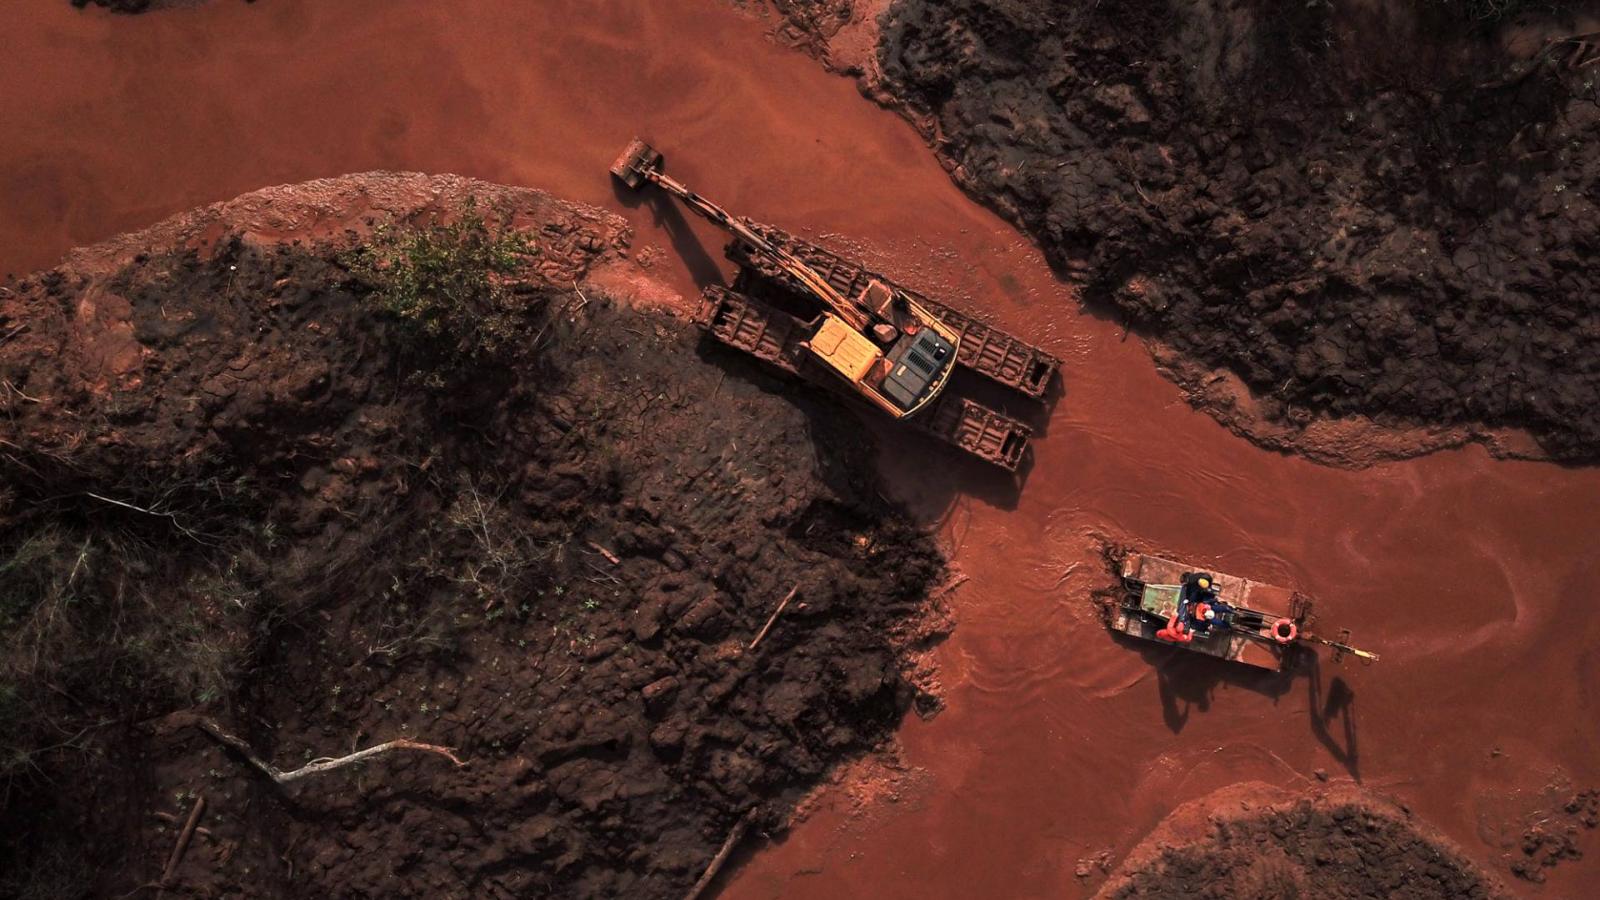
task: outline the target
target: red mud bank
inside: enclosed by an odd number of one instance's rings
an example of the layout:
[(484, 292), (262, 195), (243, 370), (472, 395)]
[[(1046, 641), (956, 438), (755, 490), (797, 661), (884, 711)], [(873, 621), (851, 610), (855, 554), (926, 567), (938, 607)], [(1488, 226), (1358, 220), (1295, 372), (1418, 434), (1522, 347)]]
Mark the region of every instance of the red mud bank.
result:
[[(693, 329), (670, 315), (628, 309), (670, 296), (627, 259), (629, 230), (617, 217), (533, 192), (449, 177), (375, 173), (258, 192), (71, 255), (65, 265), (1, 287), (0, 559), (5, 568), (0, 693), (5, 745), (0, 891), (8, 896), (119, 896), (153, 883), (201, 896), (682, 896), (739, 820), (760, 833), (781, 831), (794, 804), (838, 762), (878, 746), (921, 692), (908, 681), (909, 651), (928, 639), (922, 609), (943, 562), (928, 538), (904, 525), (878, 498), (864, 444), (831, 406), (797, 398), (733, 361), (698, 359)], [(340, 252), (382, 222), (421, 228), (460, 214), (467, 196), (496, 231), (526, 234), (532, 243), (511, 280), (492, 365), (457, 369), (369, 304)], [(282, 770), (399, 737), (450, 747), (464, 766), (424, 753), (398, 754), (281, 789), (186, 721), (208, 715)], [(203, 796), (206, 813), (176, 867), (162, 870), (189, 809)], [(753, 650), (751, 641), (789, 590), (797, 597)]]
[[(1591, 3), (1528, 3), (1520, 16), (1496, 23), (1468, 2), (1262, 4), (1249, 0), (1061, 5), (1007, 0), (940, 3), (899, 0), (791, 15), (791, 24), (880, 101), (904, 110), (928, 138), (959, 184), (1035, 236), (1056, 268), (1085, 284), (1085, 303), (1146, 335), (1191, 400), (1237, 432), (1279, 449), (1304, 449), (1327, 462), (1354, 464), (1479, 441), (1499, 455), (1591, 460), (1600, 455), (1600, 363), (1586, 350), (1600, 335), (1594, 222), (1600, 215), (1600, 85), (1594, 75), (1600, 10)], [(1373, 449), (1339, 436), (1354, 430), (1373, 437)]]

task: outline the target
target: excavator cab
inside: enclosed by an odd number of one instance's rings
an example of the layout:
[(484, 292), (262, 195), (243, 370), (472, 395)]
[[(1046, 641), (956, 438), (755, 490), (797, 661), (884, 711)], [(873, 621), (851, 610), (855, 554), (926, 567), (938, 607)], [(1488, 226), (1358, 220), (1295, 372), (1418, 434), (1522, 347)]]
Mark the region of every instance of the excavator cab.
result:
[(885, 350), (885, 365), (873, 386), (903, 411), (912, 408), (955, 360), (955, 345), (917, 317), (906, 297), (881, 280), (871, 279), (856, 298), (855, 303), (877, 320), (870, 331), (872, 336)]
[(903, 335), (886, 357), (890, 368), (877, 389), (903, 410), (908, 410), (915, 406), (955, 360), (955, 347), (930, 327)]
[(955, 361), (955, 347), (932, 329), (900, 332), (886, 353), (868, 336), (853, 329), (836, 316), (824, 313), (816, 332), (807, 343), (808, 349), (821, 361), (851, 384), (867, 386), (904, 412), (916, 407)]

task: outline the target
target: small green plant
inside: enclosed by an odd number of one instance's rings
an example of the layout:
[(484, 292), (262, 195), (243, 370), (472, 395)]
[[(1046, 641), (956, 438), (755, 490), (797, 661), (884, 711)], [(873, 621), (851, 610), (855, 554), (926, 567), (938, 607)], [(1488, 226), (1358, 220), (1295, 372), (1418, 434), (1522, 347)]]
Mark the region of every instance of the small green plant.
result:
[(474, 198), (468, 197), (455, 220), (421, 227), (379, 226), (366, 243), (344, 254), (343, 262), (367, 290), (367, 301), (377, 310), (397, 323), (405, 348), (419, 358), (419, 369), (430, 369), (436, 384), (441, 371), (466, 367), (474, 363), (503, 357), (515, 344), (524, 316), (510, 284), (537, 249), (520, 231), (492, 228), (479, 212)]

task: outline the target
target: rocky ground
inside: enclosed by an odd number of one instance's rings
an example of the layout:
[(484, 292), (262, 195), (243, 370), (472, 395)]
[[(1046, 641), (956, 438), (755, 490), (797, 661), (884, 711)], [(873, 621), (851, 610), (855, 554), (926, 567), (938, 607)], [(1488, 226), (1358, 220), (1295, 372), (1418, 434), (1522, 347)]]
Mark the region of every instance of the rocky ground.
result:
[[(860, 433), (827, 401), (775, 382), (736, 359), (704, 359), (683, 320), (630, 302), (674, 299), (630, 260), (622, 220), (540, 194), (459, 179), (376, 173), (259, 192), (72, 255), (61, 267), (0, 288), (0, 558), (0, 701), (5, 749), (0, 895), (117, 897), (159, 881), (195, 798), (206, 799), (199, 829), (170, 873), (170, 894), (214, 896), (681, 896), (742, 818), (759, 834), (781, 829), (793, 805), (836, 764), (880, 745), (907, 709), (935, 703), (912, 683), (910, 654), (932, 638), (924, 598), (944, 566), (930, 542), (877, 499)], [(346, 248), (372, 243), (375, 224), (419, 234), (462, 213), (468, 195), (490, 231), (528, 237), (487, 308), (472, 317), (412, 320), (373, 300), (379, 289)], [(450, 747), (464, 764), (410, 750), (281, 787), (195, 726), (190, 714), (207, 715), (281, 770), (399, 737)], [(432, 333), (416, 321), (494, 323), (491, 331)], [(796, 598), (755, 650), (749, 643), (791, 588)]]
[[(1503, 453), (1588, 461), (1600, 456), (1600, 362), (1583, 348), (1600, 336), (1594, 222), (1600, 202), (1600, 36), (1591, 3), (1520, 3), (1521, 16), (1484, 18), (1480, 3), (1331, 1), (1289, 5), (1251, 0), (1149, 0), (1112, 4), (972, 0), (860, 2), (844, 11), (823, 3), (787, 19), (836, 68), (861, 76), (867, 93), (905, 112), (923, 131), (958, 183), (1029, 231), (1062, 273), (1083, 283), (1090, 307), (1125, 322), (1186, 364), (1175, 368), (1196, 403), (1269, 445), (1294, 447), (1302, 432), (1326, 430), (1328, 418), (1365, 419), (1412, 431), (1419, 451), (1481, 438)], [(1197, 385), (1196, 369), (1211, 369), (1249, 389), (1248, 409)], [(1538, 446), (1505, 436), (1508, 429), (1530, 433)]]
[(1503, 885), (1482, 873), (1445, 840), (1411, 818), (1408, 813), (1352, 787), (1324, 788), (1298, 796), (1258, 783), (1232, 786), (1180, 806), (1132, 853), (1096, 896), (1109, 900), (1203, 897), (1228, 898), (1365, 898), (1487, 898), (1508, 896)]

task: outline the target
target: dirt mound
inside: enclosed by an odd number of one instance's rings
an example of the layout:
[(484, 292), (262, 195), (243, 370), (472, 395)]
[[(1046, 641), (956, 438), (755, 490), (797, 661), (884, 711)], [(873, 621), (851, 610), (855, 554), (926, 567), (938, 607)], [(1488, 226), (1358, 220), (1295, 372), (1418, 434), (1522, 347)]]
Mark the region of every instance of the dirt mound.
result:
[(1408, 813), (1351, 787), (1338, 787), (1299, 797), (1258, 782), (1229, 787), (1179, 807), (1130, 855), (1097, 895), (1103, 899), (1196, 897), (1263, 898), (1483, 898), (1508, 896), (1503, 887), (1471, 864), (1452, 845), (1412, 820)]
[[(1422, 426), (1418, 450), (1479, 438), (1510, 455), (1528, 448), (1497, 433), (1507, 428), (1530, 431), (1547, 455), (1577, 461), (1600, 457), (1600, 371), (1583, 348), (1599, 334), (1594, 222), (1600, 197), (1600, 81), (1594, 77), (1595, 37), (1549, 40), (1600, 26), (1550, 8), (1582, 9), (1586, 4), (1529, 4), (1546, 18), (1491, 27), (1450, 3), (1379, 4), (1353, 0), (1292, 5), (1236, 0), (1065, 5), (1014, 0), (896, 1), (879, 21), (878, 65), (863, 69), (869, 93), (902, 109), (918, 124), (961, 185), (1033, 234), (1057, 268), (1086, 282), (1085, 300), (1201, 365), (1225, 370), (1256, 394), (1248, 412), (1223, 408), (1221, 418), (1248, 433), (1247, 418), (1266, 418), (1265, 443), (1281, 445), (1332, 417), (1369, 417), (1386, 426)], [(1191, 387), (1194, 403), (1231, 406), (1231, 401)], [(794, 18), (821, 40), (829, 33), (806, 18)]]
[[(736, 821), (749, 816), (757, 832), (781, 829), (792, 806), (837, 763), (879, 745), (922, 693), (907, 680), (907, 653), (922, 641), (926, 589), (943, 571), (937, 551), (877, 499), (859, 430), (824, 399), (793, 395), (735, 359), (701, 360), (694, 331), (673, 317), (626, 308), (621, 290), (635, 278), (622, 220), (536, 193), (453, 178), (375, 173), (260, 192), (73, 255), (61, 268), (0, 288), (0, 563), (6, 570), (0, 704), (7, 747), (0, 894), (119, 896), (158, 879), (194, 796), (207, 809), (171, 883), (186, 894), (270, 896), (674, 896), (696, 880)], [(464, 361), (419, 350), (414, 323), (372, 299), (386, 289), (354, 277), (347, 248), (387, 221), (414, 232), (461, 220), (467, 196), (493, 233), (527, 236), (513, 275), (499, 280), (494, 356)], [(171, 712), (210, 714), (282, 770), (400, 736), (455, 748), (463, 769), (429, 754), (394, 754), (283, 790)], [(782, 596), (799, 592), (757, 649), (747, 647)]]

